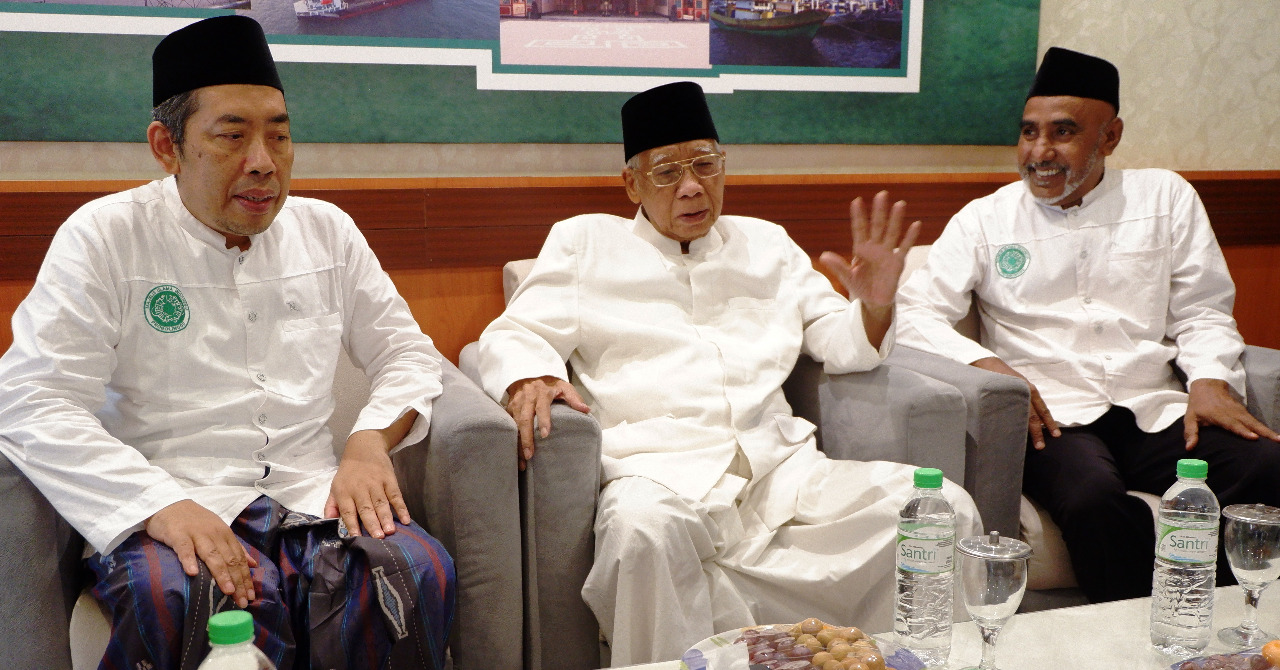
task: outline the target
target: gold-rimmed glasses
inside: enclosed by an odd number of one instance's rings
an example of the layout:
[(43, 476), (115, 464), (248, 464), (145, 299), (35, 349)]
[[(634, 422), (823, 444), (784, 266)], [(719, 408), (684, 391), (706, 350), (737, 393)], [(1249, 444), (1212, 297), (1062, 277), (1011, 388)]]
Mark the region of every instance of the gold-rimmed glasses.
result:
[(721, 174), (724, 164), (724, 155), (717, 153), (700, 155), (686, 160), (667, 162), (656, 165), (644, 173), (649, 180), (657, 187), (671, 186), (681, 181), (687, 167), (698, 179), (705, 179)]

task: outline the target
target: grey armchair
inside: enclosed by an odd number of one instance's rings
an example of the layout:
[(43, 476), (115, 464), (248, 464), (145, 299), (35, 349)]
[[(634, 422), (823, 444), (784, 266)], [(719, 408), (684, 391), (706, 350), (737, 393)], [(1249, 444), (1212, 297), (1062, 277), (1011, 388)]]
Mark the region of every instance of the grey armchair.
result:
[[(600, 430), (594, 419), (559, 404), (553, 407), (554, 432), (538, 444), (536, 455), (521, 480), (522, 522), (525, 533), (526, 670), (581, 670), (600, 667), (599, 626), (579, 595), (594, 558), (593, 528), (596, 498), (600, 488)], [(818, 446), (832, 457), (895, 461), (939, 468), (954, 481), (965, 481), (966, 471), (974, 466), (963, 451), (966, 410), (963, 396), (951, 385), (892, 364), (866, 372), (831, 376), (822, 371), (822, 365), (802, 355), (783, 389), (795, 413), (818, 425)], [(515, 261), (504, 267), (504, 285), (508, 299), (532, 266), (532, 261)], [(462, 370), (475, 378), (474, 349), (470, 344), (459, 357)], [(1007, 455), (989, 455), (994, 461), (1012, 456)]]
[[(424, 442), (399, 451), (393, 459), (412, 515), (443, 543), (454, 559), (457, 573), (457, 609), (450, 650), (456, 670), (521, 667), (522, 657), (521, 549), (517, 493), (514, 422), (449, 362), (444, 361), (444, 394), (434, 401), (430, 433)], [(9, 460), (0, 457), (0, 500), (7, 512), (0, 521), (0, 584), (0, 629), (6, 633), (6, 644), (0, 647), (0, 662), (7, 670), (97, 667), (110, 626), (90, 596), (77, 599), (86, 584), (81, 558), (84, 542)], [(335, 435), (346, 435), (369, 394), (369, 382), (343, 355), (335, 379), (336, 411), (330, 423)], [(69, 636), (69, 622), (75, 619), (76, 635)]]
[[(966, 445), (970, 467), (965, 485), (976, 498), (999, 498), (999, 504), (985, 508), (979, 503), (986, 529), (1026, 540), (1032, 547), (1027, 590), (1020, 611), (1030, 611), (1088, 603), (1078, 587), (1061, 533), (1045, 511), (1021, 493), (1029, 407), (1029, 387), (1012, 377), (982, 370), (937, 355), (899, 346), (889, 359), (892, 364), (913, 370), (955, 386), (964, 396), (968, 411)], [(1246, 373), (1248, 411), (1271, 427), (1280, 429), (1280, 351), (1248, 345), (1242, 360)], [(914, 247), (909, 253), (902, 280), (925, 262), (929, 246)], [(959, 322), (955, 329), (974, 339), (979, 339), (976, 309)], [(1159, 497), (1131, 490), (1130, 495), (1146, 501), (1156, 515)]]

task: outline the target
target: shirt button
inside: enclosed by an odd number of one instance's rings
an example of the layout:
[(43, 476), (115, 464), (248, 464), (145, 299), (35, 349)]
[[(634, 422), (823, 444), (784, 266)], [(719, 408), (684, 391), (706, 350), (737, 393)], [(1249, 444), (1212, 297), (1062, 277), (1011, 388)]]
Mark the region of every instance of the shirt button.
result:
[(1097, 334), (1101, 334), (1104, 328), (1100, 325), (1096, 325), (1094, 328), (1094, 332)]
[(1088, 257), (1088, 251), (1086, 250), (1082, 250), (1079, 255), (1080, 259), (1084, 259)]
[(261, 424), (265, 424), (267, 421), (267, 415), (265, 414), (260, 414), (257, 418), (258, 423)]
[(1091, 297), (1085, 297), (1082, 301), (1086, 304), (1091, 304), (1092, 300)]
[(252, 322), (256, 322), (258, 316), (256, 312), (250, 311), (247, 316), (248, 321)]
[(1104, 359), (1109, 361), (1112, 360), (1112, 356), (1110, 355), (1104, 355)]
[(261, 382), (265, 382), (266, 380), (266, 375), (262, 373), (258, 373), (256, 376), (256, 379)]
[(245, 260), (245, 256), (242, 255), (238, 257), (238, 262), (239, 264), (243, 264)]
[(265, 461), (266, 459), (265, 455), (261, 453), (255, 455), (256, 460), (260, 461)]

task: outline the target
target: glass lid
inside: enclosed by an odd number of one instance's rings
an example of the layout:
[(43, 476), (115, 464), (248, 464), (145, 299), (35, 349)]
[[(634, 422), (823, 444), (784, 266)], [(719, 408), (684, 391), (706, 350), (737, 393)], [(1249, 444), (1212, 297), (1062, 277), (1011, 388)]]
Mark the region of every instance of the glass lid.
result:
[(1029, 544), (1016, 539), (1001, 537), (998, 531), (993, 531), (987, 535), (966, 537), (959, 541), (958, 550), (963, 554), (972, 557), (989, 560), (1006, 560), (1025, 559), (1032, 553)]

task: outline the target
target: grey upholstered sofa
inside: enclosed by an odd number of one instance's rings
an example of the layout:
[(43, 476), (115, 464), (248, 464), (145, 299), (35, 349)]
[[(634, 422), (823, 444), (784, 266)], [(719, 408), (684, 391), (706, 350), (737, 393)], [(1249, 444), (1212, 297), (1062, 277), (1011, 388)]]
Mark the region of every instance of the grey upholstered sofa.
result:
[[(519, 668), (522, 662), (521, 546), (518, 510), (514, 422), (449, 362), (444, 361), (444, 394), (434, 401), (430, 433), (424, 442), (398, 451), (394, 461), (412, 516), (443, 543), (454, 559), (457, 572), (457, 608), (451, 652), (456, 670)], [(109, 627), (96, 602), (87, 596), (77, 599), (85, 585), (81, 559), (84, 543), (38, 491), (5, 457), (0, 460), (0, 538), (0, 631), (4, 631), (5, 644), (0, 645), (0, 666), (7, 670), (55, 670), (74, 667), (96, 667)], [(335, 435), (345, 436), (368, 397), (369, 382), (343, 355), (334, 381), (338, 408), (330, 423)], [(74, 617), (77, 633), (69, 639), (69, 623)]]
[[(594, 555), (592, 526), (600, 483), (600, 430), (594, 419), (559, 404), (553, 407), (554, 432), (539, 443), (537, 454), (520, 480), (525, 546), (526, 670), (583, 670), (601, 666), (598, 623), (579, 595)], [(831, 376), (823, 372), (820, 364), (802, 355), (784, 389), (794, 412), (819, 426), (818, 444), (830, 457), (894, 461), (941, 468), (952, 481), (962, 482), (976, 461), (1000, 462), (1021, 456), (1021, 444), (1010, 454), (992, 454), (982, 444), (965, 451), (966, 409), (962, 395), (950, 385), (897, 366), (885, 365), (868, 372)], [(985, 496), (974, 496), (981, 513), (1016, 518), (1018, 501), (1017, 489), (991, 487)], [(504, 270), (504, 287), (508, 300), (533, 263), (527, 260), (509, 263)], [(460, 358), (460, 368), (474, 376), (474, 348), (468, 347)], [(1007, 448), (1009, 443), (992, 443)]]

